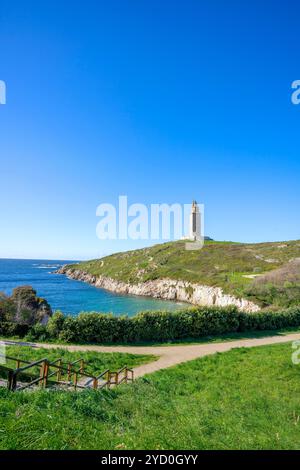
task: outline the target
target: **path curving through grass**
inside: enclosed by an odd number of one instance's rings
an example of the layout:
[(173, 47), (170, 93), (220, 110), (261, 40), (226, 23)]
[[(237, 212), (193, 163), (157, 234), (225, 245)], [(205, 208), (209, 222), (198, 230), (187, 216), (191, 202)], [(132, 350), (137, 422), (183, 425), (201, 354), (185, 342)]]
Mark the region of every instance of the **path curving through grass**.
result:
[(247, 348), (285, 343), (293, 341), (300, 340), (300, 333), (294, 333), (281, 336), (272, 336), (231, 341), (226, 342), (201, 344), (179, 345), (155, 346), (118, 346), (78, 345), (69, 345), (38, 343), (28, 343), (13, 341), (3, 341), (8, 345), (18, 344), (34, 348), (55, 349), (65, 349), (71, 352), (85, 352), (92, 351), (102, 353), (124, 353), (136, 355), (151, 356), (157, 356), (157, 359), (151, 362), (142, 364), (134, 367), (134, 372), (136, 378), (192, 360), (217, 353), (225, 352), (237, 348)]

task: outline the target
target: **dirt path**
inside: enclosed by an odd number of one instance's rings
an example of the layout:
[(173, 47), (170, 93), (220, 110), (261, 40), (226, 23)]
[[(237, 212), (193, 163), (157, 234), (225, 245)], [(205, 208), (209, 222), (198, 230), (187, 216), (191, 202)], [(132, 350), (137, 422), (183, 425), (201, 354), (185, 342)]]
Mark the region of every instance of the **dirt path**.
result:
[(247, 348), (251, 347), (291, 342), (291, 341), (300, 340), (300, 333), (281, 336), (272, 336), (261, 338), (247, 339), (218, 343), (194, 344), (188, 345), (156, 346), (110, 346), (82, 345), (62, 345), (35, 343), (19, 343), (12, 341), (6, 341), (6, 345), (21, 344), (33, 347), (44, 348), (62, 348), (71, 351), (85, 351), (108, 352), (116, 352), (149, 355), (154, 355), (159, 357), (156, 361), (138, 366), (134, 370), (136, 378), (144, 375), (204, 356), (225, 352), (235, 348), (245, 347)]

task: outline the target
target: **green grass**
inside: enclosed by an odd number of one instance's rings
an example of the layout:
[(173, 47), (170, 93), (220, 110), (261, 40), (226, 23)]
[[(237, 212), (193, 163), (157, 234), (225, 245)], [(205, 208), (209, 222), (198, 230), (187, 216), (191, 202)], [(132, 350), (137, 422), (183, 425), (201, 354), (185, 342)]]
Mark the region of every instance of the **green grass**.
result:
[(173, 368), (158, 372), (138, 381), (133, 385), (124, 386), (108, 391), (87, 391), (76, 393), (46, 391), (11, 393), (0, 389), (0, 449), (242, 449), (299, 449), (300, 404), (299, 400), (300, 392), (299, 367), (291, 363), (292, 344), (284, 344), (248, 349), (238, 349), (193, 361)]
[[(126, 353), (100, 353), (92, 351), (85, 352), (81, 351), (71, 352), (62, 348), (53, 348), (49, 349), (43, 348), (34, 348), (26, 346), (6, 346), (6, 355), (13, 357), (34, 362), (40, 359), (46, 358), (51, 361), (54, 361), (55, 359), (62, 358), (63, 362), (72, 362), (78, 359), (84, 359), (85, 363), (85, 372), (96, 375), (105, 370), (108, 369), (115, 371), (126, 365), (129, 368), (155, 360), (156, 356), (146, 355), (137, 355)], [(13, 361), (7, 360), (6, 367), (15, 367), (15, 363)]]
[[(156, 342), (138, 343), (137, 346), (164, 346), (181, 345), (204, 344), (216, 343), (229, 342), (246, 339), (265, 338), (265, 337), (284, 336), (291, 334), (295, 334), (300, 333), (300, 329), (290, 328), (289, 329), (275, 330), (250, 331), (248, 332), (237, 332), (229, 333), (221, 335), (209, 336), (202, 337), (198, 339), (192, 338), (181, 339), (177, 340), (162, 342)], [(135, 344), (130, 344), (131, 347)]]
[(269, 292), (265, 299), (260, 295), (256, 296), (253, 288), (248, 292), (254, 281), (244, 276), (266, 273), (284, 266), (289, 266), (289, 261), (300, 257), (300, 241), (277, 242), (253, 244), (247, 244), (228, 242), (206, 242), (202, 250), (189, 251), (185, 249), (185, 241), (179, 241), (160, 244), (147, 248), (112, 255), (98, 260), (94, 260), (68, 266), (72, 270), (81, 270), (97, 277), (101, 275), (125, 282), (134, 283), (163, 278), (188, 281), (211, 286), (219, 286), (226, 292), (239, 297), (249, 296), (253, 301), (257, 301), (262, 305), (276, 304), (276, 299), (279, 299), (278, 306), (289, 306), (299, 302), (300, 288), (293, 295), (292, 299), (286, 297), (279, 292), (275, 292), (271, 299)]

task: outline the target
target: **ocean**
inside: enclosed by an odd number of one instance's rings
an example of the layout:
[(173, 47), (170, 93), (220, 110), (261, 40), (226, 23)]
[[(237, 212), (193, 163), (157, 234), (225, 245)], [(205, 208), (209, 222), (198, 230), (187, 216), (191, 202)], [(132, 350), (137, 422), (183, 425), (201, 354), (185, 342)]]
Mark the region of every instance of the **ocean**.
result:
[(0, 259), (0, 291), (9, 295), (15, 287), (23, 285), (30, 285), (37, 291), (37, 295), (46, 299), (49, 303), (53, 311), (59, 310), (65, 314), (72, 315), (76, 315), (81, 312), (95, 312), (112, 313), (116, 315), (125, 314), (132, 316), (140, 311), (151, 310), (173, 310), (181, 308), (183, 304), (170, 301), (159, 300), (146, 297), (130, 296), (115, 294), (105, 290), (91, 286), (83, 282), (69, 279), (62, 275), (52, 273), (64, 264), (70, 263), (70, 261)]

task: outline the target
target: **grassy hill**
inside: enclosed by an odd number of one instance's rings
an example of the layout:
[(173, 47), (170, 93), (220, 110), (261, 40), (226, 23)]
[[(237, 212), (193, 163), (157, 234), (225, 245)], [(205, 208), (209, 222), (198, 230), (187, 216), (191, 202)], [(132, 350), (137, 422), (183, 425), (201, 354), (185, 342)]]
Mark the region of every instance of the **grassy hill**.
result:
[(151, 247), (127, 252), (119, 253), (99, 259), (68, 266), (72, 269), (79, 269), (95, 276), (106, 276), (117, 280), (134, 283), (163, 278), (188, 281), (211, 286), (221, 287), (226, 292), (258, 302), (263, 306), (275, 305), (280, 306), (290, 306), (300, 303), (300, 240), (295, 241), (250, 244), (227, 242), (206, 241), (202, 250), (189, 251), (185, 250), (185, 242), (181, 241), (159, 244)]
[(300, 392), (299, 367), (291, 362), (291, 343), (246, 349), (236, 349), (225, 353), (212, 355), (152, 374), (136, 381), (133, 385), (123, 386), (106, 391), (59, 392), (51, 393), (46, 390), (32, 393), (24, 392), (11, 393), (0, 387), (0, 449), (120, 449), (170, 449), (299, 449), (299, 417), (300, 413), (299, 396)]

